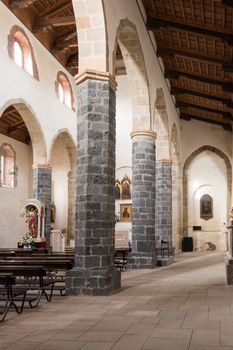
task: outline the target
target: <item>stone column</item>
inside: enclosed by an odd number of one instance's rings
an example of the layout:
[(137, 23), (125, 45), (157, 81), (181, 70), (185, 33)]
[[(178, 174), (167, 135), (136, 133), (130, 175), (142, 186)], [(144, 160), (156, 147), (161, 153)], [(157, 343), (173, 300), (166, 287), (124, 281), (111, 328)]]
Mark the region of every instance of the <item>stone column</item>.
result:
[(51, 166), (46, 164), (44, 165), (33, 165), (33, 198), (37, 199), (41, 201), (45, 204), (45, 232), (44, 232), (46, 240), (48, 245), (50, 244), (50, 238), (51, 216), (51, 183), (52, 185), (51, 176)]
[(75, 212), (76, 192), (76, 177), (75, 175), (71, 170), (68, 174), (68, 221), (67, 228), (67, 245), (69, 245), (70, 241), (70, 239), (74, 239), (75, 237)]
[(115, 219), (114, 221), (115, 203), (114, 196), (115, 172), (115, 82), (109, 73), (85, 72), (77, 78), (78, 109), (77, 114), (77, 187), (75, 245), (75, 267), (66, 273), (66, 290), (68, 294), (108, 295), (115, 289), (120, 288), (120, 272), (115, 270), (114, 263)]
[(169, 160), (161, 160), (156, 163), (156, 196), (155, 215), (155, 219), (156, 225), (155, 226), (156, 236), (159, 236), (161, 241), (163, 239), (168, 241), (171, 246), (172, 242), (172, 179), (171, 170), (172, 162)]
[(155, 144), (156, 134), (151, 131), (139, 131), (131, 133), (132, 141), (132, 166), (133, 164), (132, 173), (132, 253), (129, 255), (128, 262), (129, 267), (134, 268), (152, 268), (156, 266), (155, 251)]

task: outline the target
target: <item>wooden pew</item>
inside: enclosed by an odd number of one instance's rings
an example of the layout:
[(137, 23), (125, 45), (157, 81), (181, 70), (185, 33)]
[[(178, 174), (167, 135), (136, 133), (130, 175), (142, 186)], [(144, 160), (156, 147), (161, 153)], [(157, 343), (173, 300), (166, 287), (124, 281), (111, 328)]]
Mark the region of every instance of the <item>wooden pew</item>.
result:
[[(23, 307), (25, 300), (26, 294), (26, 290), (20, 289), (21, 290), (16, 290), (13, 286), (15, 283), (15, 278), (11, 272), (1, 272), (0, 275), (0, 300), (4, 302), (4, 303), (0, 311), (0, 322), (3, 322), (8, 312), (12, 306), (13, 306), (17, 313), (21, 313), (23, 309)], [(15, 302), (17, 299), (18, 295), (22, 295), (22, 301), (21, 308), (19, 309)]]
[[(44, 281), (43, 279), (46, 275), (46, 271), (43, 266), (26, 266), (10, 264), (6, 264), (6, 260), (4, 265), (0, 265), (0, 273), (9, 273), (16, 277), (14, 287), (12, 292), (14, 297), (14, 302), (18, 301), (22, 302), (19, 312), (20, 314), (23, 310), (25, 301), (28, 301), (31, 308), (38, 305), (42, 295), (45, 294), (44, 287)], [(32, 288), (29, 283), (30, 279), (37, 277), (39, 282), (37, 288)], [(38, 291), (37, 295), (28, 295), (28, 292), (33, 289)], [(24, 283), (19, 284), (17, 281), (19, 277), (23, 279)], [(19, 296), (22, 294), (23, 292), (23, 297)]]

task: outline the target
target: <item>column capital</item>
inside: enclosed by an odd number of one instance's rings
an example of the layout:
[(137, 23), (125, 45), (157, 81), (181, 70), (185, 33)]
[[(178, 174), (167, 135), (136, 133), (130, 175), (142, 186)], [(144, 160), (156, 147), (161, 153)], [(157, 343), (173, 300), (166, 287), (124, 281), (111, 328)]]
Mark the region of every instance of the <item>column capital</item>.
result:
[(41, 169), (47, 169), (51, 170), (52, 169), (52, 165), (50, 164), (33, 164), (32, 167), (34, 169), (40, 168)]
[(170, 159), (159, 159), (161, 160), (157, 160), (156, 163), (157, 164), (165, 163), (170, 164), (172, 164), (174, 162)]
[(115, 79), (109, 72), (105, 72), (93, 70), (85, 70), (78, 74), (74, 77), (76, 85), (78, 85), (82, 83), (88, 79), (95, 80), (108, 81), (114, 90), (118, 89), (117, 88), (117, 83)]
[(140, 131), (132, 131), (130, 135), (132, 140), (135, 138), (141, 138), (145, 139), (154, 140), (152, 141), (156, 140), (157, 135), (156, 132), (149, 130), (142, 130)]

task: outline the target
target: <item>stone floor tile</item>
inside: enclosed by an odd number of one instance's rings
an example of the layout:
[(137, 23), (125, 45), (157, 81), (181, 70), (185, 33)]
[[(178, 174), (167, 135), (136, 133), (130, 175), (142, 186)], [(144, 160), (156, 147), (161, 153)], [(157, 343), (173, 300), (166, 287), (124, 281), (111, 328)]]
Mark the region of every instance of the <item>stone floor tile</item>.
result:
[(9, 346), (8, 346), (3, 349), (10, 350), (31, 350), (36, 348), (37, 345), (38, 347), (38, 343), (34, 343), (24, 342), (19, 341), (14, 343)]
[(82, 348), (82, 350), (110, 350), (112, 347), (114, 343), (110, 343), (96, 342), (87, 342)]
[(232, 335), (233, 333), (233, 322), (221, 322), (220, 326), (220, 330), (221, 334), (230, 335)]
[(79, 341), (83, 341), (86, 342), (90, 341), (99, 342), (115, 342), (120, 338), (123, 333), (119, 332), (114, 332), (108, 331), (110, 332), (104, 331), (89, 331), (84, 335), (79, 338)]
[(220, 322), (214, 321), (206, 321), (195, 319), (185, 319), (182, 325), (182, 328), (196, 329), (203, 330), (214, 330), (218, 331), (220, 326)]
[(191, 337), (192, 333), (192, 330), (186, 329), (167, 329), (157, 328), (151, 333), (150, 337), (163, 338), (179, 339), (183, 339), (189, 341)]
[(122, 320), (115, 320), (109, 321), (111, 320), (105, 320), (101, 321), (94, 326), (93, 325), (92, 331), (108, 331), (125, 332), (132, 324), (132, 323), (126, 319)]
[(34, 348), (32, 349), (39, 350), (78, 350), (82, 348), (85, 344), (85, 342), (80, 342), (62, 341), (52, 341), (54, 342), (50, 342), (42, 343), (38, 345)]
[(224, 346), (228, 346), (233, 347), (233, 328), (232, 331), (231, 335), (229, 334), (221, 334), (220, 341), (221, 345)]
[(142, 348), (142, 349), (147, 350), (147, 349), (156, 350), (188, 350), (189, 344), (189, 342), (185, 340), (181, 339), (169, 339), (150, 337), (145, 343)]
[(211, 330), (193, 330), (193, 332), (191, 340), (191, 344), (200, 345), (205, 345), (212, 346), (214, 345), (219, 346), (220, 344), (220, 340), (219, 331)]
[(153, 331), (155, 329), (155, 325), (153, 324), (141, 323), (139, 324), (134, 324), (124, 333), (127, 334), (136, 334), (134, 335), (140, 334), (144, 334), (149, 336)]
[(141, 335), (123, 335), (114, 345), (111, 349), (112, 350), (121, 350), (125, 349), (130, 350), (140, 350), (145, 342), (147, 340), (148, 336), (144, 334), (139, 334)]

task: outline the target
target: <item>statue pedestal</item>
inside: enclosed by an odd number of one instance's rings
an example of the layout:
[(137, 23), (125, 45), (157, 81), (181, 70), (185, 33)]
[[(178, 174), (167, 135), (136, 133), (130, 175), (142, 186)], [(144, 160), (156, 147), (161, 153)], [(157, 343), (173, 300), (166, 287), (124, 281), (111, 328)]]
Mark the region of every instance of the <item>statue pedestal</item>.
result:
[(61, 231), (59, 230), (51, 230), (50, 240), (50, 244), (52, 247), (52, 251), (55, 252), (65, 252), (65, 238)]

